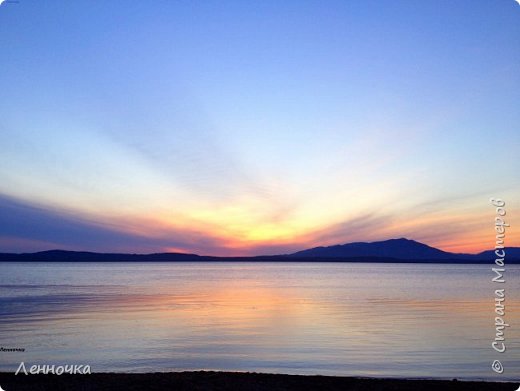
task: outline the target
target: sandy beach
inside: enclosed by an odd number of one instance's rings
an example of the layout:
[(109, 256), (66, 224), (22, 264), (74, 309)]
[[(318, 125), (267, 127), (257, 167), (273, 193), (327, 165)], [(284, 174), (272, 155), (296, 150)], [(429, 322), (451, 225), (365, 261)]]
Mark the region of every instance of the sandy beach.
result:
[(16, 375), (9, 373), (0, 373), (0, 385), (5, 391), (46, 390), (58, 391), (117, 390), (135, 391), (139, 390), (201, 390), (257, 391), (296, 390), (349, 390), (363, 391), (397, 390), (424, 391), (477, 390), (482, 391), (507, 390), (512, 391), (518, 389), (518, 383), (483, 382), (448, 380), (413, 380), (315, 376), (222, 372), (200, 371), (198, 372), (188, 372), (132, 374), (97, 373), (89, 375)]

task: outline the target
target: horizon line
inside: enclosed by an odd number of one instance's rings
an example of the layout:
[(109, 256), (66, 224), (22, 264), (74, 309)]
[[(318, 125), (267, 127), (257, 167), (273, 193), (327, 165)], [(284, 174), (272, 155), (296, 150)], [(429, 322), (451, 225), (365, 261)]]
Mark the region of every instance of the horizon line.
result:
[[(0, 252), (0, 254), (27, 255), (51, 252), (64, 252), (83, 253), (100, 254), (133, 255), (142, 256), (164, 254), (173, 254), (195, 256), (201, 257), (224, 258), (244, 258), (267, 257), (277, 257), (294, 255), (299, 252), (320, 248), (326, 248), (361, 243), (369, 244), (386, 242), (396, 240), (404, 240), (410, 242), (415, 242), (446, 253), (456, 255), (478, 255), (484, 252), (493, 250), (491, 248), (483, 251), (470, 253), (460, 252), (455, 252), (447, 251), (413, 239), (409, 239), (404, 237), (372, 241), (359, 241), (323, 246), (316, 246), (307, 248), (290, 253), (267, 255), (268, 254), (248, 255), (223, 255), (201, 254), (194, 252), (165, 251), (145, 253), (129, 252), (105, 252), (85, 250), (70, 250), (59, 248), (29, 252)], [(504, 247), (505, 248), (513, 248), (518, 247), (513, 245)]]

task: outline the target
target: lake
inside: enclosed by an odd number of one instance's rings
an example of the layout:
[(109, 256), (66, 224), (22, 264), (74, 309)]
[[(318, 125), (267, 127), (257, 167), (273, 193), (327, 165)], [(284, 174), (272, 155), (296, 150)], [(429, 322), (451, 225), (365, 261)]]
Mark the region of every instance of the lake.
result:
[[(197, 370), (214, 370), (355, 376), (505, 380), (520, 380), (520, 265), (506, 265), (505, 284), (492, 283), (491, 265), (332, 263), (181, 262), (177, 263), (0, 263), (0, 345), (5, 348), (24, 348), (26, 352), (0, 352), (0, 371), (14, 372), (22, 361), (28, 366), (34, 364), (90, 364), (93, 372), (143, 372)], [(506, 321), (511, 325), (505, 332), (507, 351), (499, 354), (490, 347), (495, 335), (494, 290), (503, 287), (506, 293)], [(502, 375), (494, 374), (490, 364), (498, 358), (506, 368)]]

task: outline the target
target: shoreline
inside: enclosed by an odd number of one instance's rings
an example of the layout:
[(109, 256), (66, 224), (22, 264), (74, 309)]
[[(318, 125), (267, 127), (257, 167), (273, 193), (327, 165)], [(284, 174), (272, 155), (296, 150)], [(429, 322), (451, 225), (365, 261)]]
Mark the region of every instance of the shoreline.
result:
[(28, 375), (0, 372), (0, 384), (5, 391), (18, 390), (106, 390), (194, 390), (265, 391), (317, 390), (321, 389), (332, 390), (366, 390), (374, 391), (385, 390), (422, 391), (455, 390), (477, 390), (482, 391), (517, 390), (519, 382), (503, 381), (447, 380), (421, 379), (372, 378), (312, 375), (296, 375), (247, 372), (191, 371), (178, 372), (132, 373), (94, 373), (87, 375), (75, 375), (65, 374), (60, 376), (47, 374)]

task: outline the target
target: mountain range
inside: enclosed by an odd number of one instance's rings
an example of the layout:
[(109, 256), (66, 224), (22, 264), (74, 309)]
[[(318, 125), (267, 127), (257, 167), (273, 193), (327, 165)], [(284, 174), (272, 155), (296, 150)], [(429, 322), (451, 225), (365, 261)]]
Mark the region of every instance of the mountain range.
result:
[[(119, 261), (132, 262), (146, 261), (155, 262), (190, 261), (324, 261), (347, 262), (395, 262), (446, 263), (493, 263), (496, 257), (493, 249), (476, 254), (453, 253), (444, 251), (413, 240), (401, 238), (375, 242), (359, 242), (307, 249), (291, 254), (268, 256), (238, 257), (227, 257), (201, 256), (196, 254), (176, 253), (134, 254), (102, 253), (55, 250), (21, 254), (9, 253), (0, 253), (0, 261), (31, 261), (54, 262), (115, 262)], [(509, 247), (505, 249), (506, 255), (505, 263), (520, 263), (520, 247)]]
[[(357, 242), (340, 245), (336, 245), (325, 247), (318, 247), (300, 251), (290, 255), (291, 257), (304, 258), (308, 257), (317, 258), (341, 258), (364, 257), (372, 257), (393, 258), (403, 260), (473, 260), (478, 259), (483, 260), (496, 258), (493, 249), (476, 254), (456, 253), (446, 252), (419, 242), (404, 238), (375, 242)], [(506, 257), (514, 259), (520, 258), (520, 247), (510, 247), (506, 249)]]

